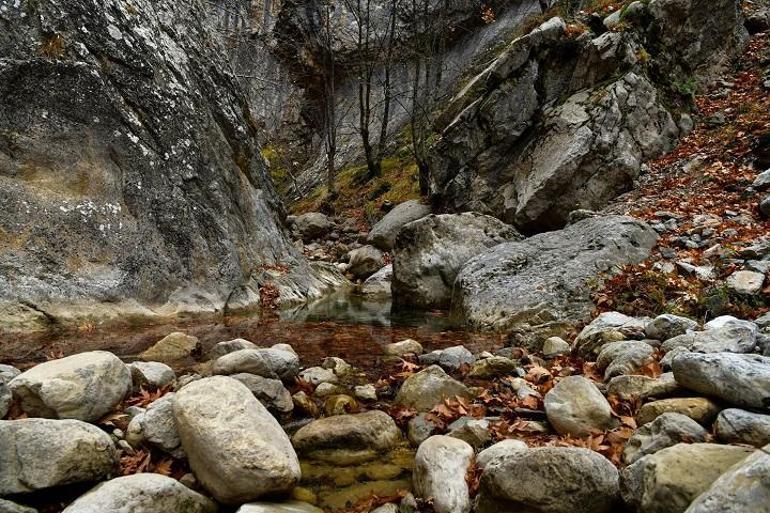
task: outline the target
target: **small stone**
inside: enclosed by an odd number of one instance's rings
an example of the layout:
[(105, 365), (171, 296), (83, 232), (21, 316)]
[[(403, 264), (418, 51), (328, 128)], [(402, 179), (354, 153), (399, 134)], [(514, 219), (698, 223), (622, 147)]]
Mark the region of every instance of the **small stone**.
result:
[(467, 399), (472, 398), (473, 394), (465, 385), (447, 375), (443, 369), (437, 365), (433, 365), (407, 378), (402, 385), (396, 397), (396, 403), (412, 408), (418, 411), (428, 411), (445, 400), (457, 396)]
[(128, 365), (132, 378), (134, 391), (139, 391), (140, 389), (153, 390), (163, 388), (172, 384), (176, 380), (176, 375), (171, 367), (163, 363), (157, 362), (134, 362)]
[(559, 381), (554, 388), (547, 393), (544, 400), (545, 410), (549, 421), (557, 432), (580, 437), (612, 429), (616, 426), (617, 422), (612, 416), (612, 409), (603, 395), (591, 381), (582, 376), (569, 376)]
[(407, 436), (411, 444), (416, 447), (418, 446), (431, 436), (437, 433), (441, 427), (438, 423), (431, 418), (428, 418), (428, 414), (424, 413), (419, 413), (409, 420), (407, 427)]
[(488, 420), (484, 419), (475, 419), (468, 417), (461, 417), (448, 426), (447, 436), (460, 439), (477, 449), (482, 447), (491, 441), (491, 436), (489, 430), (490, 426)]
[(357, 401), (348, 395), (344, 394), (339, 394), (328, 397), (324, 402), (324, 412), (328, 417), (343, 415), (355, 412), (359, 409)]
[(347, 272), (353, 275), (354, 278), (364, 280), (372, 275), (385, 266), (383, 254), (380, 250), (372, 246), (365, 246), (348, 252), (349, 264)]
[(501, 377), (513, 373), (517, 367), (517, 362), (508, 358), (497, 356), (487, 358), (476, 361), (472, 366), (467, 376), (470, 378), (491, 379)]
[(690, 330), (694, 330), (699, 326), (696, 321), (683, 317), (670, 314), (664, 314), (657, 317), (648, 323), (645, 328), (645, 333), (648, 338), (664, 341), (686, 333)]
[(757, 272), (744, 270), (736, 272), (729, 276), (727, 280), (727, 285), (733, 292), (744, 295), (755, 295), (761, 292), (765, 279), (765, 275)]
[(472, 353), (463, 346), (456, 346), (445, 349), (437, 350), (417, 357), (421, 365), (438, 365), (449, 370), (458, 370), (464, 365), (473, 365), (476, 360)]
[(304, 391), (300, 391), (292, 395), (292, 400), (295, 407), (306, 414), (311, 417), (319, 417), (319, 412), (318, 407)]
[(758, 191), (762, 192), (770, 189), (770, 169), (769, 169), (757, 175), (751, 187)]
[(294, 407), (291, 395), (280, 380), (268, 378), (252, 374), (241, 373), (229, 376), (239, 381), (245, 385), (259, 401), (271, 411), (280, 414), (285, 414), (291, 412)]
[(550, 358), (570, 353), (571, 349), (571, 345), (559, 337), (550, 337), (543, 343), (543, 353), (546, 358)]
[(200, 344), (197, 338), (180, 332), (173, 332), (159, 341), (138, 356), (145, 361), (153, 361), (165, 363), (174, 363), (192, 356), (200, 352)]
[(429, 438), (419, 446), (415, 457), (414, 482), (415, 494), (424, 499), (432, 499), (433, 510), (437, 513), (468, 513), (471, 508), (470, 495), (466, 475), (474, 456), (473, 448), (462, 440), (446, 436), (437, 435)]
[(643, 341), (621, 341), (604, 345), (597, 358), (597, 368), (604, 371), (604, 379), (608, 380), (616, 376), (638, 373), (646, 366), (654, 362), (654, 347)]
[(331, 370), (339, 377), (343, 377), (351, 374), (354, 370), (353, 366), (349, 364), (341, 358), (335, 357), (326, 357), (323, 361), (321, 367), (325, 369)]
[(495, 459), (504, 459), (513, 452), (527, 450), (528, 448), (527, 444), (521, 440), (505, 439), (480, 452), (477, 456), (476, 461), (477, 465), (483, 469)]
[(233, 340), (220, 342), (213, 347), (209, 353), (209, 359), (215, 360), (227, 354), (244, 349), (258, 349), (257, 345), (247, 340), (238, 338)]
[(710, 400), (705, 398), (694, 397), (692, 398), (676, 398), (664, 399), (648, 403), (642, 406), (637, 415), (636, 420), (638, 425), (641, 426), (653, 421), (663, 414), (669, 412), (679, 413), (688, 417), (703, 425), (708, 425), (718, 414), (720, 410), (719, 406)]
[(415, 340), (411, 339), (385, 345), (383, 349), (384, 354), (390, 356), (402, 356), (409, 354), (421, 355), (423, 352), (423, 348), (421, 344)]
[(770, 218), (770, 195), (767, 195), (759, 204), (759, 208), (760, 212), (764, 218)]
[(323, 510), (306, 502), (293, 500), (279, 503), (263, 502), (254, 502), (242, 505), (235, 513), (323, 513)]
[(581, 356), (598, 355), (604, 345), (616, 341), (632, 339), (642, 339), (647, 322), (646, 320), (633, 318), (617, 312), (607, 312), (601, 314), (585, 327), (577, 337), (574, 344), (578, 354)]
[(320, 367), (311, 367), (299, 373), (299, 378), (309, 383), (314, 386), (316, 386), (322, 383), (338, 383), (338, 376), (331, 370)]
[(300, 362), (296, 353), (275, 346), (267, 349), (245, 349), (226, 354), (215, 361), (212, 370), (214, 374), (228, 375), (242, 373), (254, 374), (273, 379), (292, 380), (299, 374)]
[(345, 389), (339, 386), (332, 383), (320, 383), (313, 392), (312, 396), (319, 398), (326, 398), (333, 395), (339, 395), (345, 393)]
[(656, 378), (640, 375), (634, 375), (616, 376), (609, 381), (607, 391), (607, 396), (614, 396), (623, 401), (634, 402), (642, 402), (647, 399), (652, 397), (661, 398), (671, 395), (678, 391), (679, 387), (672, 372), (662, 374)]
[(377, 394), (375, 386), (371, 384), (366, 384), (368, 385), (363, 385), (354, 387), (354, 395), (359, 399), (366, 401), (377, 401)]

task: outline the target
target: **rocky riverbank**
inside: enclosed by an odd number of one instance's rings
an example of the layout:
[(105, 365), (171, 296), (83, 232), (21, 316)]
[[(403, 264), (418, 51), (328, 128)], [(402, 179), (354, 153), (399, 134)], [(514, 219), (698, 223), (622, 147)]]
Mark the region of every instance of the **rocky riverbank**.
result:
[(134, 512), (216, 511), (267, 512), (335, 510), (378, 511), (493, 512), (526, 505), (531, 511), (605, 513), (618, 511), (699, 513), (717, 511), (763, 512), (770, 494), (766, 481), (770, 443), (770, 320), (767, 314), (752, 321), (723, 316), (706, 323), (668, 314), (653, 318), (633, 318), (614, 312), (599, 315), (571, 340), (550, 337), (536, 353), (516, 346), (474, 353), (462, 346), (426, 352), (418, 340), (384, 344), (376, 364), (380, 377), (374, 380), (337, 356), (304, 363), (287, 343), (268, 346), (241, 339), (223, 341), (202, 355), (197, 339), (178, 332), (162, 339), (129, 364), (106, 351), (94, 351), (48, 361), (21, 372), (7, 364), (0, 369), (0, 453), (4, 454), (0, 480), (3, 511), (113, 511), (118, 507)]

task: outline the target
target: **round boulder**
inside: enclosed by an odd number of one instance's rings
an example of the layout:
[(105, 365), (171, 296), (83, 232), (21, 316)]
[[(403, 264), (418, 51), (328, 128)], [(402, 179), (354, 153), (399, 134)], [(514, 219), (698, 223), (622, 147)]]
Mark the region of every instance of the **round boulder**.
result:
[(587, 378), (580, 376), (570, 376), (563, 379), (552, 389), (546, 395), (544, 399), (545, 410), (549, 421), (557, 432), (580, 437), (589, 435), (593, 433), (612, 429), (618, 424), (612, 416), (612, 410), (609, 403), (596, 386)]
[(245, 385), (230, 377), (216, 376), (193, 382), (181, 389), (174, 398), (173, 410), (179, 435), (193, 472), (205, 488), (219, 501), (226, 504), (240, 504), (267, 494), (289, 492), (300, 479), (300, 469), (297, 457), (286, 434), (274, 418)]
[(473, 460), (474, 450), (469, 444), (456, 438), (441, 435), (437, 435), (429, 438), (420, 445), (415, 456), (414, 485), (416, 495), (425, 499), (433, 499), (433, 510), (437, 513), (468, 513), (471, 508), (471, 504), (466, 474), (469, 466)]

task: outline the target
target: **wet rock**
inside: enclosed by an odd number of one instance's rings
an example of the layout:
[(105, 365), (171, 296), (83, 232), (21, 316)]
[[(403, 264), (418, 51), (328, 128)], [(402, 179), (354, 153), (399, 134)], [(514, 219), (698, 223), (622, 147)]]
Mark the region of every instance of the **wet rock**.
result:
[(447, 375), (443, 369), (437, 365), (433, 365), (407, 378), (402, 385), (396, 397), (396, 403), (412, 408), (418, 411), (428, 411), (445, 400), (457, 396), (468, 399), (472, 397), (471, 391), (463, 384)]
[(438, 365), (449, 370), (458, 370), (464, 365), (473, 365), (476, 359), (472, 353), (463, 346), (455, 346), (449, 348), (437, 350), (419, 356), (418, 359), (421, 365)]
[(228, 375), (242, 373), (254, 374), (268, 378), (286, 380), (291, 380), (299, 374), (300, 362), (297, 355), (281, 348), (272, 347), (267, 349), (246, 349), (233, 352), (223, 356), (215, 361), (212, 370), (214, 374)]
[(229, 377), (216, 376), (193, 382), (181, 389), (174, 398), (173, 410), (178, 431), (191, 468), (203, 486), (220, 502), (227, 504), (237, 504), (258, 498), (266, 494), (287, 492), (296, 485), (300, 477), (300, 469), (297, 457), (286, 434), (276, 421), (245, 385)]
[(142, 473), (117, 478), (98, 485), (64, 509), (64, 513), (96, 513), (124, 511), (134, 513), (178, 512), (193, 513), (216, 513), (219, 509), (211, 500), (193, 491), (176, 480), (159, 474), (149, 473)]
[(471, 504), (466, 474), (474, 456), (473, 448), (462, 440), (446, 436), (437, 435), (429, 438), (420, 445), (415, 458), (414, 487), (416, 495), (424, 499), (432, 499), (433, 509), (438, 513), (468, 513), (471, 508)]
[(406, 225), (398, 235), (394, 251), (394, 272), (392, 286), (394, 305), (403, 308), (414, 306), (424, 308), (440, 308), (449, 306), (455, 278), (468, 260), (483, 251), (498, 244), (523, 238), (514, 228), (492, 217), (470, 213), (456, 214), (430, 215)]
[(483, 469), (495, 459), (506, 459), (510, 453), (529, 449), (526, 443), (520, 440), (507, 439), (500, 441), (477, 454), (476, 461), (478, 466)]
[(547, 393), (544, 400), (545, 410), (549, 421), (556, 431), (560, 433), (581, 437), (597, 432), (613, 429), (617, 424), (612, 415), (612, 409), (603, 395), (592, 382), (581, 376), (569, 376), (559, 381), (554, 388)]
[(165, 363), (174, 363), (192, 356), (200, 352), (200, 344), (197, 338), (180, 332), (175, 332), (168, 335), (140, 354), (141, 359), (147, 361), (153, 361)]
[(258, 349), (257, 345), (247, 340), (238, 338), (228, 341), (219, 342), (213, 347), (209, 353), (209, 359), (215, 360), (227, 354), (244, 349)]
[(292, 438), (292, 443), (299, 454), (304, 457), (345, 465), (350, 464), (349, 461), (367, 461), (375, 459), (383, 453), (392, 450), (402, 439), (401, 433), (392, 418), (382, 411), (369, 411), (369, 412), (318, 419), (299, 429)]
[(607, 312), (601, 314), (588, 324), (575, 339), (574, 346), (581, 356), (598, 355), (605, 344), (623, 340), (644, 338), (646, 323), (643, 319), (630, 317), (618, 312)]
[(674, 358), (672, 366), (676, 381), (683, 387), (702, 394), (722, 399), (732, 404), (753, 408), (770, 408), (770, 358), (757, 355), (722, 353), (703, 354), (685, 353)]
[(683, 513), (696, 497), (708, 489), (715, 480), (733, 465), (743, 460), (751, 454), (751, 450), (746, 448), (704, 443), (680, 444), (659, 451), (640, 460), (636, 464), (643, 468), (639, 502), (640, 506), (639, 510), (648, 513)]
[(681, 442), (690, 443), (706, 441), (708, 433), (702, 426), (692, 419), (682, 414), (670, 412), (661, 414), (653, 421), (643, 425), (637, 429), (628, 441), (623, 452), (623, 458), (626, 464), (631, 464), (645, 456), (675, 445)]
[(149, 405), (144, 412), (133, 417), (128, 425), (127, 441), (135, 448), (142, 442), (158, 448), (178, 458), (184, 457), (185, 455), (177, 429), (173, 409), (174, 393), (169, 393)]
[(609, 380), (614, 377), (622, 375), (633, 374), (640, 371), (646, 366), (655, 361), (654, 354), (655, 350), (652, 346), (642, 341), (620, 341), (604, 345), (597, 359), (597, 367), (600, 371), (604, 371), (604, 376), (605, 380)]
[(176, 379), (176, 374), (168, 365), (158, 362), (134, 362), (128, 365), (132, 378), (134, 392), (141, 389), (148, 390), (156, 390), (171, 385)]
[(559, 337), (550, 337), (544, 341), (542, 352), (544, 356), (548, 358), (570, 353), (571, 349), (571, 345)]
[(687, 397), (683, 398), (673, 398), (658, 400), (644, 404), (637, 414), (636, 420), (638, 425), (641, 426), (653, 421), (661, 415), (668, 412), (679, 413), (688, 417), (703, 425), (708, 425), (717, 415), (721, 408), (715, 403), (708, 399), (700, 397)]
[(324, 513), (321, 509), (308, 503), (295, 500), (277, 503), (265, 502), (254, 502), (242, 505), (235, 513)]
[(319, 367), (311, 367), (304, 370), (299, 373), (298, 377), (314, 386), (316, 386), (322, 383), (338, 383), (338, 376), (332, 370)]
[(412, 354), (421, 355), (423, 352), (423, 348), (421, 344), (415, 340), (409, 339), (402, 341), (388, 344), (383, 347), (383, 351), (385, 355), (394, 356), (403, 356), (407, 354)]
[(648, 338), (664, 341), (677, 336), (685, 334), (689, 330), (694, 330), (698, 327), (698, 323), (694, 320), (683, 317), (670, 314), (662, 314), (657, 317), (648, 323), (645, 328), (645, 333)]
[(300, 391), (292, 395), (292, 401), (295, 407), (300, 411), (311, 417), (319, 417), (319, 411), (318, 407), (308, 395), (304, 391)]
[(353, 250), (348, 253), (349, 263), (347, 270), (356, 279), (364, 280), (368, 278), (384, 267), (385, 263), (382, 252), (372, 246), (364, 246)]
[(770, 415), (755, 413), (733, 408), (722, 410), (715, 421), (715, 432), (718, 439), (723, 442), (751, 445), (755, 447), (762, 447), (770, 443)]
[(121, 360), (111, 353), (103, 351), (92, 351), (46, 362), (33, 367), (10, 381), (9, 386), (15, 396), (20, 399), (22, 409), (31, 417), (70, 418), (92, 422), (98, 420), (112, 410), (125, 396), (132, 387), (131, 372)]
[(366, 279), (361, 288), (361, 293), (366, 296), (379, 297), (390, 297), (392, 293), (391, 290), (391, 285), (393, 274), (393, 268), (392, 264), (388, 264), (380, 269), (372, 275)]
[(729, 276), (726, 283), (729, 288), (735, 293), (745, 295), (755, 295), (761, 292), (765, 279), (765, 275), (762, 273), (745, 270), (743, 271), (738, 271)]
[(327, 397), (323, 406), (325, 415), (328, 417), (335, 416), (344, 415), (355, 412), (359, 410), (358, 402), (352, 397), (346, 394), (338, 394)]
[(730, 468), (714, 481), (708, 489), (694, 500), (686, 511), (690, 513), (764, 513), (770, 501), (770, 484), (766, 478), (770, 473), (770, 446), (765, 446), (762, 450), (758, 450), (739, 463)]
[(261, 403), (270, 410), (279, 414), (283, 414), (291, 412), (294, 406), (290, 392), (284, 386), (280, 380), (267, 378), (253, 374), (240, 373), (231, 375), (230, 377), (239, 381), (244, 384)]
[(623, 401), (640, 402), (652, 397), (661, 398), (671, 395), (678, 391), (679, 387), (672, 372), (662, 374), (656, 378), (639, 375), (634, 375), (616, 376), (609, 381), (607, 391), (607, 396), (614, 396)]
[(411, 222), (422, 218), (430, 214), (431, 210), (429, 206), (423, 204), (416, 200), (411, 200), (399, 204), (395, 207), (373, 226), (368, 236), (367, 241), (376, 247), (384, 251), (389, 251), (393, 249), (395, 245), (397, 235), (405, 225)]
[(107, 478), (118, 471), (118, 456), (112, 440), (109, 435), (97, 427), (78, 420), (24, 419), (0, 422), (0, 496), (32, 492), (69, 484), (96, 481)]
[(322, 237), (334, 230), (335, 226), (333, 222), (324, 214), (316, 212), (310, 212), (296, 217), (293, 224), (293, 228), (301, 237), (306, 243)]
[(548, 447), (509, 452), (505, 458), (495, 458), (487, 463), (481, 477), (477, 508), (478, 513), (496, 513), (503, 511), (525, 510), (541, 513), (573, 513), (577, 511), (588, 513), (610, 513), (619, 494), (617, 470), (611, 462), (596, 452), (580, 448), (558, 448)]

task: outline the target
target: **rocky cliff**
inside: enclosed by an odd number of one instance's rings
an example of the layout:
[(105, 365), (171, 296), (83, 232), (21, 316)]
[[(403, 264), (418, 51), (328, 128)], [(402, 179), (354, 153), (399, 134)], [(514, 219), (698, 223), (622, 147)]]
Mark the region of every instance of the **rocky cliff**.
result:
[(3, 329), (30, 328), (69, 322), (86, 322), (116, 316), (163, 316), (188, 311), (217, 311), (259, 305), (261, 288), (276, 287), (281, 300), (300, 300), (320, 294), (334, 278), (321, 276), (293, 249), (282, 227), (283, 208), (271, 183), (256, 140), (256, 126), (243, 91), (231, 74), (222, 38), (207, 4), (197, 0), (178, 2), (162, 0), (35, 2), (18, 0), (0, 3), (0, 205), (0, 317)]

